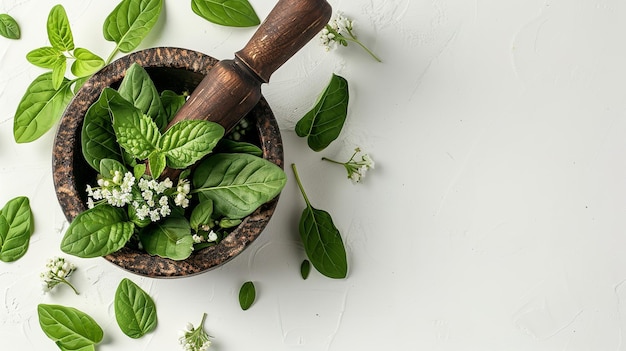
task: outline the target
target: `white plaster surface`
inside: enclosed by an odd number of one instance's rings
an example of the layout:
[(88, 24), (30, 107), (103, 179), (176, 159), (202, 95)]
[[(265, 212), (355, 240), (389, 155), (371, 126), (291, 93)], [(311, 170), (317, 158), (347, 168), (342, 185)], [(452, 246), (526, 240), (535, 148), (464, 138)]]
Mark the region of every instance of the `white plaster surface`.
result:
[[(160, 280), (129, 275), (102, 259), (68, 258), (79, 267), (72, 279), (81, 295), (62, 288), (44, 296), (39, 287), (39, 274), (49, 256), (63, 255), (58, 246), (67, 224), (56, 201), (51, 172), (52, 132), (30, 144), (15, 144), (12, 134), (13, 115), (27, 85), (43, 71), (27, 63), (25, 54), (48, 43), (44, 27), (48, 12), (57, 2), (65, 5), (77, 44), (106, 58), (114, 46), (102, 38), (101, 23), (118, 1), (50, 0), (1, 0), (0, 12), (12, 15), (22, 26), (22, 40), (0, 39), (0, 204), (22, 194), (30, 198), (37, 224), (27, 255), (15, 263), (0, 265), (0, 350), (53, 350), (57, 348), (40, 330), (36, 310), (37, 303), (52, 303), (76, 307), (93, 316), (106, 332), (98, 350), (178, 350), (177, 333), (187, 322), (198, 323), (204, 311), (208, 314), (206, 328), (214, 338), (213, 350), (304, 350), (427, 350), (431, 351), (486, 350), (626, 350), (626, 46), (626, 2), (619, 0), (332, 0), (331, 5), (356, 21), (356, 34), (385, 61), (377, 63), (355, 46), (327, 52), (314, 40), (274, 74), (263, 92), (282, 126), (287, 166), (295, 161), (314, 206), (330, 211), (346, 243), (350, 267), (346, 280), (330, 280), (315, 272), (304, 282), (298, 272), (304, 253), (297, 234), (297, 220), (304, 205), (291, 172), (275, 215), (261, 237), (245, 252), (221, 268), (192, 278)], [(141, 47), (174, 46), (198, 50), (223, 60), (246, 44), (254, 30), (214, 26), (193, 14), (188, 1), (165, 0), (165, 14)], [(311, 107), (333, 72), (349, 80), (351, 97), (348, 120), (341, 135), (328, 149), (316, 154), (293, 131), (294, 123)], [(116, 285), (127, 276), (151, 294), (158, 307), (159, 324), (157, 330), (138, 340), (128, 339), (116, 325), (112, 304)], [(377, 163), (362, 184), (352, 185), (341, 168), (320, 161), (321, 156), (347, 158), (357, 145), (369, 153)], [(238, 288), (248, 279), (256, 282), (258, 299), (249, 311), (240, 310), (237, 298)], [(276, 1), (250, 0), (263, 19)]]

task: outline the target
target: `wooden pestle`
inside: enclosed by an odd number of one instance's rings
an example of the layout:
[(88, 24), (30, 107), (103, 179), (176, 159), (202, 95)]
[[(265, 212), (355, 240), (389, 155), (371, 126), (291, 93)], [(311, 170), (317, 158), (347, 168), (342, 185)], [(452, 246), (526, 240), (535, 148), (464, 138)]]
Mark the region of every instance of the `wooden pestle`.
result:
[[(261, 97), (261, 85), (268, 82), (272, 74), (316, 35), (320, 32), (329, 21), (333, 10), (326, 0), (279, 0), (267, 17), (244, 48), (236, 53), (233, 60), (222, 60), (215, 65), (195, 89), (187, 101), (168, 125), (167, 129), (180, 120), (195, 119), (208, 120), (218, 123), (224, 127), (227, 134), (257, 104)], [(177, 178), (180, 170), (166, 168), (161, 177)]]

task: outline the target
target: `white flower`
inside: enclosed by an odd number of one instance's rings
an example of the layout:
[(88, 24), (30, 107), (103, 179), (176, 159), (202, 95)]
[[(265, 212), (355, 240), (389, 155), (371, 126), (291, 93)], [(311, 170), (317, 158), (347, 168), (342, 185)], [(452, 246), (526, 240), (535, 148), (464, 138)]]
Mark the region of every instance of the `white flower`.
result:
[(207, 241), (209, 242), (213, 242), (217, 240), (218, 238), (217, 234), (212, 230), (211, 230), (208, 235)]
[(197, 244), (203, 242), (204, 240), (205, 239), (201, 236), (197, 234), (193, 234), (195, 235), (192, 235), (193, 242)]
[(68, 280), (68, 279), (76, 269), (74, 265), (61, 257), (53, 257), (46, 262), (46, 270), (39, 275), (42, 281), (42, 287), (44, 292), (50, 292), (56, 285), (63, 283), (71, 287), (74, 292), (78, 294), (77, 290), (74, 287)]
[(359, 161), (354, 158), (358, 155), (357, 154), (361, 153), (361, 149), (357, 147), (355, 151), (349, 160), (345, 162), (341, 162), (337, 161), (324, 157), (321, 159), (336, 164), (343, 165), (347, 172), (347, 176), (354, 184), (361, 182), (362, 178), (364, 178), (368, 170), (373, 169), (375, 164), (372, 158), (367, 154), (362, 154)]
[(347, 46), (350, 41), (357, 44), (360, 46), (377, 61), (380, 62), (382, 61), (361, 42), (357, 38), (353, 31), (354, 21), (344, 16), (339, 11), (336, 14), (319, 34), (320, 42), (327, 52), (338, 45)]
[(187, 351), (207, 351), (211, 344), (210, 337), (204, 330), (204, 325), (206, 318), (206, 313), (204, 313), (202, 319), (201, 323), (196, 329), (189, 322), (186, 327), (186, 328), (179, 333), (180, 336), (178, 340), (183, 349)]

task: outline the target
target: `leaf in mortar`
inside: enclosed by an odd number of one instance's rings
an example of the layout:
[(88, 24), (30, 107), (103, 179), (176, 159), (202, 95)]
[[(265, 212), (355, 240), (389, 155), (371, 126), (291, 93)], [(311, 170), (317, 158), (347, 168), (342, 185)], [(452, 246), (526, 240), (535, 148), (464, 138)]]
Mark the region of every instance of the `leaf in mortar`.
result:
[(229, 139), (224, 138), (219, 141), (214, 150), (215, 153), (245, 153), (253, 155), (259, 157), (263, 157), (263, 150), (256, 145), (246, 142), (236, 141)]
[(132, 338), (136, 339), (155, 329), (157, 324), (157, 315), (155, 303), (149, 295), (136, 284), (125, 277), (119, 284), (115, 294), (114, 303), (115, 314), (117, 323), (123, 333)]
[(56, 5), (50, 11), (47, 22), (47, 32), (49, 41), (53, 47), (61, 51), (70, 51), (74, 49), (74, 43), (69, 21), (66, 13), (62, 5)]
[(123, 0), (109, 15), (105, 20), (103, 27), (103, 35), (106, 40), (115, 42), (119, 50), (125, 53), (129, 53), (135, 49), (148, 34), (158, 20), (163, 4), (163, 0)]
[(192, 0), (191, 5), (192, 11), (201, 17), (213, 23), (226, 26), (239, 27), (252, 27), (260, 24), (260, 20), (254, 9), (251, 5), (248, 0)]
[(74, 76), (79, 77), (86, 77), (92, 75), (105, 65), (105, 61), (100, 57), (88, 50), (83, 48), (77, 48), (73, 51), (73, 55), (75, 59), (71, 67), (71, 71)]
[(197, 231), (201, 225), (206, 225), (211, 223), (211, 219), (213, 212), (213, 201), (209, 199), (208, 200), (202, 201), (193, 209), (190, 218), (190, 224), (191, 228)]
[(256, 296), (256, 291), (254, 283), (250, 281), (243, 283), (240, 289), (239, 294), (239, 300), (242, 310), (247, 310), (251, 307), (255, 300)]
[(144, 68), (137, 63), (133, 63), (127, 70), (118, 90), (119, 94), (126, 100), (130, 102), (144, 114), (152, 118), (161, 131), (167, 124), (167, 116), (165, 111), (161, 102), (161, 98), (152, 80)]
[(57, 305), (39, 304), (37, 309), (39, 322), (42, 330), (46, 335), (63, 349), (68, 350), (87, 350), (92, 346), (102, 341), (103, 337), (103, 331), (96, 321), (88, 315), (81, 311), (74, 308)]
[(214, 122), (199, 120), (184, 120), (175, 124), (169, 129), (164, 134), (160, 141), (160, 148), (165, 154), (167, 158), (167, 166), (174, 168), (181, 169), (192, 165), (211, 152), (217, 143), (224, 134), (224, 128), (220, 125)]
[(53, 82), (52, 73), (48, 72), (41, 75), (34, 80), (27, 89), (18, 106), (14, 119), (13, 132), (16, 143), (25, 143), (33, 141), (37, 139), (47, 132), (58, 120), (69, 103), (73, 95), (70, 86), (69, 80), (63, 79), (59, 89), (54, 89)]
[(178, 94), (176, 92), (169, 90), (164, 90), (161, 94), (160, 99), (161, 97), (161, 102), (166, 114), (168, 123), (173, 119), (180, 108), (185, 104), (186, 100), (186, 96)]
[(10, 39), (19, 39), (21, 35), (20, 32), (20, 28), (18, 24), (15, 19), (11, 16), (7, 14), (0, 14), (0, 36)]
[(123, 164), (116, 160), (112, 159), (104, 159), (100, 161), (99, 172), (103, 178), (108, 179), (112, 179), (114, 176), (116, 171), (123, 175), (127, 172), (127, 168)]
[(21, 196), (13, 199), (6, 203), (0, 212), (0, 260), (6, 262), (12, 262), (22, 257), (28, 250), (30, 238), (34, 230), (34, 220), (28, 197)]
[(135, 107), (129, 103), (127, 104), (114, 105), (109, 104), (110, 111), (113, 117), (113, 128), (118, 142), (124, 149), (124, 150), (137, 159), (144, 160), (153, 152), (158, 149), (159, 141), (161, 137), (158, 126), (149, 116), (143, 114)]
[(331, 81), (320, 96), (318, 101), (313, 109), (311, 110), (297, 122), (295, 129), (298, 136), (303, 137), (307, 137), (307, 141), (310, 148), (315, 151), (320, 151), (325, 148), (338, 137), (343, 127), (347, 114), (349, 98), (348, 82), (343, 78), (337, 75), (333, 74)]
[(139, 235), (141, 243), (146, 251), (150, 254), (174, 260), (183, 260), (189, 257), (193, 250), (193, 239), (191, 233), (191, 228), (188, 221), (181, 217), (171, 217), (171, 216), (160, 222), (153, 223), (149, 226), (142, 229)]
[(66, 253), (84, 258), (88, 258), (104, 256), (114, 252), (122, 248), (134, 233), (134, 224), (128, 220), (125, 210), (121, 208), (113, 207), (107, 204), (102, 204), (81, 213), (74, 219), (64, 235), (61, 244), (61, 250)]
[(166, 157), (164, 153), (157, 150), (154, 150), (148, 157), (148, 161), (151, 173), (154, 178), (158, 178), (164, 170), (166, 166)]
[(262, 158), (246, 154), (215, 154), (202, 161), (193, 174), (193, 185), (201, 200), (211, 199), (214, 203), (214, 213), (230, 218), (242, 218), (250, 214), (260, 206), (276, 197), (283, 188), (286, 182), (286, 175), (280, 167)]

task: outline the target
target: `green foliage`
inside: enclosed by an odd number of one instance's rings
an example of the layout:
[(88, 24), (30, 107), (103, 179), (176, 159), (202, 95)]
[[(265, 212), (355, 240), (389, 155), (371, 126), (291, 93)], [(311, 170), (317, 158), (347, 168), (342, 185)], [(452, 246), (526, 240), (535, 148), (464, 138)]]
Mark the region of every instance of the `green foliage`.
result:
[(167, 116), (162, 104), (160, 95), (146, 70), (137, 63), (133, 63), (127, 70), (118, 91), (122, 98), (130, 102), (143, 114), (151, 117), (155, 122), (161, 131), (167, 124)]
[(295, 129), (298, 136), (307, 138), (307, 142), (310, 148), (315, 151), (321, 151), (339, 136), (347, 116), (349, 97), (348, 81), (337, 75), (333, 74), (331, 81), (320, 96), (316, 105), (297, 122)]
[(57, 305), (38, 304), (38, 316), (40, 325), (42, 330), (50, 339), (54, 341), (61, 350), (93, 350), (93, 346), (103, 340), (103, 331), (96, 321), (85, 313), (74, 308)]
[(160, 143), (160, 149), (163, 150), (168, 160), (167, 164), (171, 167), (181, 169), (192, 165), (210, 152), (221, 138), (224, 134), (224, 128), (220, 125), (216, 123), (200, 120), (184, 120), (175, 124), (169, 129), (165, 133)]
[(240, 289), (239, 294), (239, 302), (242, 310), (247, 310), (251, 307), (254, 302), (256, 298), (256, 289), (254, 283), (250, 281), (243, 283)]
[(260, 24), (260, 20), (248, 0), (192, 0), (191, 5), (193, 12), (205, 19), (213, 23), (225, 26), (240, 27), (252, 27)]
[(153, 223), (147, 227), (142, 229), (139, 236), (145, 250), (150, 254), (174, 260), (183, 260), (189, 257), (193, 250), (193, 240), (189, 223), (186, 219), (178, 217), (169, 217), (161, 222)]
[(17, 260), (23, 256), (28, 250), (30, 238), (34, 230), (34, 220), (28, 198), (21, 196), (8, 201), (0, 211), (0, 260), (6, 262), (12, 262)]
[(148, 34), (157, 21), (161, 12), (163, 5), (163, 0), (123, 0), (109, 15), (105, 20), (103, 27), (103, 32), (104, 38), (117, 44), (114, 53), (118, 50), (125, 53), (129, 53), (135, 49)]
[(309, 260), (303, 260), (302, 264), (301, 262), (300, 270), (302, 278), (302, 279), (306, 280), (308, 277), (310, 273), (311, 268), (311, 264)]
[(19, 26), (15, 19), (11, 16), (7, 14), (0, 14), (0, 36), (10, 39), (19, 39), (21, 35)]
[(157, 313), (155, 304), (151, 297), (135, 283), (125, 277), (119, 284), (115, 294), (114, 305), (115, 314), (117, 323), (123, 333), (132, 338), (136, 339), (155, 329), (157, 324)]

